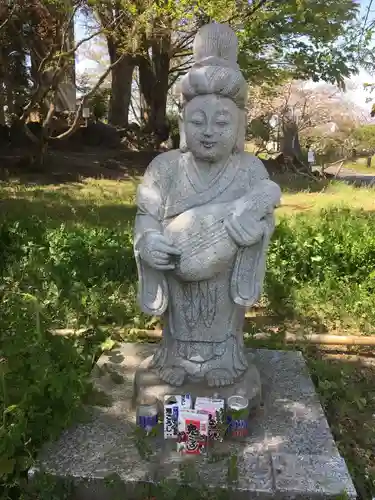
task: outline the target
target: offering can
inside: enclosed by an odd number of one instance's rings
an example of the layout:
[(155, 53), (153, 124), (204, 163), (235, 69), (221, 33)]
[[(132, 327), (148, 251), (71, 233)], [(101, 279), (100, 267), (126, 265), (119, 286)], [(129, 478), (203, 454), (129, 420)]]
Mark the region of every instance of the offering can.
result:
[(141, 401), (137, 408), (137, 425), (148, 433), (154, 429), (158, 423), (158, 407), (156, 398), (151, 397)]
[(228, 435), (233, 438), (240, 437), (246, 437), (248, 434), (249, 405), (248, 399), (239, 395), (235, 395), (228, 398), (227, 403), (227, 413)]

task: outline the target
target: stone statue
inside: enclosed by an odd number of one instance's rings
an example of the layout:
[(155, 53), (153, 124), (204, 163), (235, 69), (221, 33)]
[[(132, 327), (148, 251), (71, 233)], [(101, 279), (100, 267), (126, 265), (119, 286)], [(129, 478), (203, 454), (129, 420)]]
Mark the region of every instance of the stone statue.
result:
[(244, 352), (243, 327), (245, 312), (260, 296), (265, 270), (266, 253), (274, 227), (274, 210), (280, 200), (280, 188), (271, 181), (261, 160), (244, 151), (246, 116), (247, 85), (237, 63), (237, 37), (228, 25), (211, 23), (201, 28), (194, 41), (194, 65), (181, 82), (182, 112), (180, 126), (181, 148), (161, 154), (151, 162), (138, 189), (134, 245), (139, 277), (139, 300), (142, 310), (151, 315), (163, 316), (163, 339), (156, 353), (148, 362), (148, 369), (157, 373), (159, 378), (171, 386), (200, 382), (210, 387), (231, 386), (248, 371), (248, 362)]

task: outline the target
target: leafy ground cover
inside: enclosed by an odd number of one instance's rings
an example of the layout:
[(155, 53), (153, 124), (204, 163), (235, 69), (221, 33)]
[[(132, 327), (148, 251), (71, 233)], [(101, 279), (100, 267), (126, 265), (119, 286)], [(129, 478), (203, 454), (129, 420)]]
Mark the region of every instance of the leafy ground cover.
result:
[[(123, 181), (90, 179), (60, 184), (27, 184), (8, 181), (0, 184), (0, 301), (0, 406), (2, 413), (0, 432), (0, 474), (3, 498), (25, 498), (25, 472), (43, 441), (55, 436), (81, 413), (82, 403), (89, 392), (88, 374), (99, 353), (110, 344), (106, 340), (112, 327), (123, 327), (122, 338), (126, 340), (133, 328), (151, 328), (156, 321), (140, 314), (135, 301), (136, 270), (132, 253), (132, 225), (135, 212), (134, 197), (137, 181), (136, 177)], [(375, 275), (374, 190), (326, 182), (314, 182), (280, 178), (283, 189), (283, 205), (278, 211), (278, 224), (270, 250), (265, 292), (254, 318), (249, 320), (247, 342), (254, 344), (252, 333), (269, 329), (275, 333), (269, 347), (282, 345), (283, 332), (291, 329), (302, 336), (307, 332), (373, 334), (375, 324)], [(317, 349), (303, 348), (335, 436), (353, 474), (361, 498), (372, 498), (375, 493), (374, 423), (375, 405), (374, 366), (362, 357), (350, 362), (346, 356), (332, 357)], [(51, 332), (54, 328), (89, 326), (88, 334), (77, 338), (55, 336)], [(100, 327), (104, 325), (110, 328), (105, 335)]]

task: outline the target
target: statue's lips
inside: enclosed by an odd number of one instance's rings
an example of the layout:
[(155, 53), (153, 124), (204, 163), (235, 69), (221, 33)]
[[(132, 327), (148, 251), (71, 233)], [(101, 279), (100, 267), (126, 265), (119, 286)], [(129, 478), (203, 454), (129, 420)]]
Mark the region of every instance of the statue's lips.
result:
[(213, 147), (214, 145), (215, 147), (216, 142), (206, 141), (201, 141), (202, 146), (208, 149)]

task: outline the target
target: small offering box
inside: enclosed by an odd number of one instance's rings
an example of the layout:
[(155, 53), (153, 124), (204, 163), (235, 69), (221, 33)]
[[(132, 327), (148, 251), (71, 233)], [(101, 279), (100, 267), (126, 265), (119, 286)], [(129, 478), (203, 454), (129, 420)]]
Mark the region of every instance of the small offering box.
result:
[(178, 433), (178, 426), (179, 414), (182, 409), (192, 409), (192, 400), (190, 394), (183, 395), (166, 395), (164, 399), (164, 439), (177, 439)]
[(202, 454), (206, 453), (207, 447), (209, 417), (207, 413), (196, 410), (182, 409), (179, 414), (178, 427), (178, 437), (177, 450), (182, 453), (187, 454)]
[(220, 425), (224, 423), (224, 417), (225, 401), (222, 399), (202, 397), (197, 397), (195, 404), (195, 410), (202, 411), (208, 415), (209, 419), (208, 438), (214, 440), (222, 440), (224, 432), (220, 432)]

